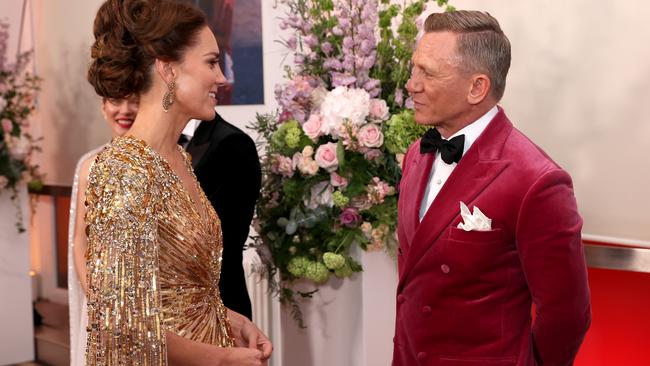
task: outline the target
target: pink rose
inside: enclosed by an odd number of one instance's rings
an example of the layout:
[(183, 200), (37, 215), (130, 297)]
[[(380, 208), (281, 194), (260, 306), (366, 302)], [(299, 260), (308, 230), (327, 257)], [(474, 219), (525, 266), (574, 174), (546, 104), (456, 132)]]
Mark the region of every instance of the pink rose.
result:
[(307, 136), (314, 141), (321, 135), (321, 130), (322, 120), (320, 116), (316, 114), (312, 114), (306, 122), (302, 126), (304, 132), (306, 136)]
[(357, 138), (361, 146), (369, 148), (377, 148), (381, 147), (384, 141), (384, 137), (382, 132), (380, 128), (376, 125), (372, 123), (364, 125), (358, 130)]
[(12, 122), (8, 119), (4, 118), (6, 119), (2, 119), (2, 123), (1, 121), (3, 131), (6, 133), (10, 133), (13, 128), (13, 126)]
[(370, 99), (369, 111), (370, 117), (377, 120), (382, 121), (388, 119), (389, 115), (389, 110), (385, 100), (381, 99), (375, 99)]
[(347, 187), (348, 183), (347, 179), (339, 175), (335, 172), (332, 172), (330, 176), (330, 184), (334, 187), (339, 187), (343, 188)]
[(328, 171), (328, 172), (332, 172), (336, 170), (338, 166), (337, 151), (337, 143), (329, 142), (318, 147), (316, 151), (315, 158), (316, 163), (322, 168)]
[(339, 215), (339, 220), (342, 225), (350, 228), (356, 228), (361, 220), (361, 216), (358, 213), (356, 209), (352, 208), (347, 208)]
[(375, 160), (379, 158), (383, 155), (382, 151), (378, 149), (371, 149), (364, 153), (365, 160), (371, 161)]

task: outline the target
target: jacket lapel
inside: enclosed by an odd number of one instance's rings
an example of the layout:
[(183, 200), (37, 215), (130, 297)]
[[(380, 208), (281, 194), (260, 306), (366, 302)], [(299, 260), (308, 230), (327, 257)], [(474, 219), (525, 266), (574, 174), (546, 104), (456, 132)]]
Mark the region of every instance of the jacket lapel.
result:
[[(410, 241), (410, 247), (399, 282), (399, 289), (403, 286), (405, 280), (413, 269), (453, 220), (460, 216), (459, 202), (464, 201), (469, 207), (476, 198), (508, 165), (508, 161), (501, 160), (501, 155), (505, 140), (512, 130), (512, 125), (500, 108), (499, 112), (472, 146), (465, 154), (441, 189), (412, 236)], [(414, 204), (419, 208), (424, 190), (420, 183), (417, 188), (422, 191)], [(429, 172), (424, 175), (424, 187), (428, 182)], [(418, 220), (418, 211), (411, 208), (415, 213), (415, 220)]]
[[(409, 164), (410, 174), (414, 176), (415, 184), (413, 189), (407, 192), (400, 192), (400, 194), (405, 196), (403, 211), (404, 215), (403, 219), (405, 227), (405, 232), (407, 239), (406, 243), (400, 244), (401, 250), (405, 256), (411, 247), (403, 244), (408, 244), (412, 243), (415, 234), (420, 223), (419, 218), (419, 212), (421, 203), (428, 183), (428, 179), (433, 165), (435, 154), (419, 154), (419, 141), (413, 148), (415, 149), (412, 160)], [(412, 180), (406, 177), (410, 183)]]

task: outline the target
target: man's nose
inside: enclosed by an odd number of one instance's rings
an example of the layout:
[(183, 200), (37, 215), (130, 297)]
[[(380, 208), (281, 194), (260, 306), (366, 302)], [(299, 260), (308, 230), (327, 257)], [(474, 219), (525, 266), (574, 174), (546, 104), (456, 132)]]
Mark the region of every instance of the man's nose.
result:
[(411, 93), (417, 92), (420, 86), (420, 83), (416, 81), (414, 77), (412, 75), (408, 80), (406, 84), (406, 88), (410, 95)]

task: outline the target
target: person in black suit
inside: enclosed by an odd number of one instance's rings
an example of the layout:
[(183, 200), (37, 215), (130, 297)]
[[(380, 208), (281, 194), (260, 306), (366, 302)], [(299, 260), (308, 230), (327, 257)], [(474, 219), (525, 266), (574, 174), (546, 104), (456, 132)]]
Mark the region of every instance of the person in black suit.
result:
[(192, 157), (192, 163), (196, 177), (205, 193), (215, 209), (221, 221), (223, 236), (223, 248), (221, 278), (219, 285), (223, 302), (225, 306), (251, 319), (252, 315), (251, 303), (247, 290), (242, 262), (244, 245), (248, 237), (249, 229), (261, 186), (261, 168), (255, 144), (251, 137), (216, 114), (212, 121), (202, 121), (195, 131), (186, 148)]

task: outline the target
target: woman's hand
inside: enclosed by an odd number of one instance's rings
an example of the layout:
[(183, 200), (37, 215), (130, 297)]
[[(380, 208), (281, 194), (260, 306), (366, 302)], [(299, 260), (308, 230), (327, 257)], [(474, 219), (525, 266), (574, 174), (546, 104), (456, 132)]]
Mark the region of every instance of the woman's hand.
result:
[(171, 366), (268, 366), (267, 358), (263, 358), (261, 350), (244, 347), (221, 347), (190, 340), (179, 336), (167, 330), (166, 335), (168, 355), (168, 364)]
[(217, 366), (264, 366), (268, 365), (267, 359), (263, 359), (261, 350), (241, 347), (234, 347), (230, 348), (222, 348), (219, 350), (221, 354), (215, 361)]
[(266, 362), (271, 356), (273, 348), (272, 344), (265, 334), (260, 330), (249, 320), (240, 314), (228, 309), (228, 317), (231, 323), (236, 345), (240, 347), (245, 347), (252, 349), (259, 350), (261, 353), (262, 360)]

